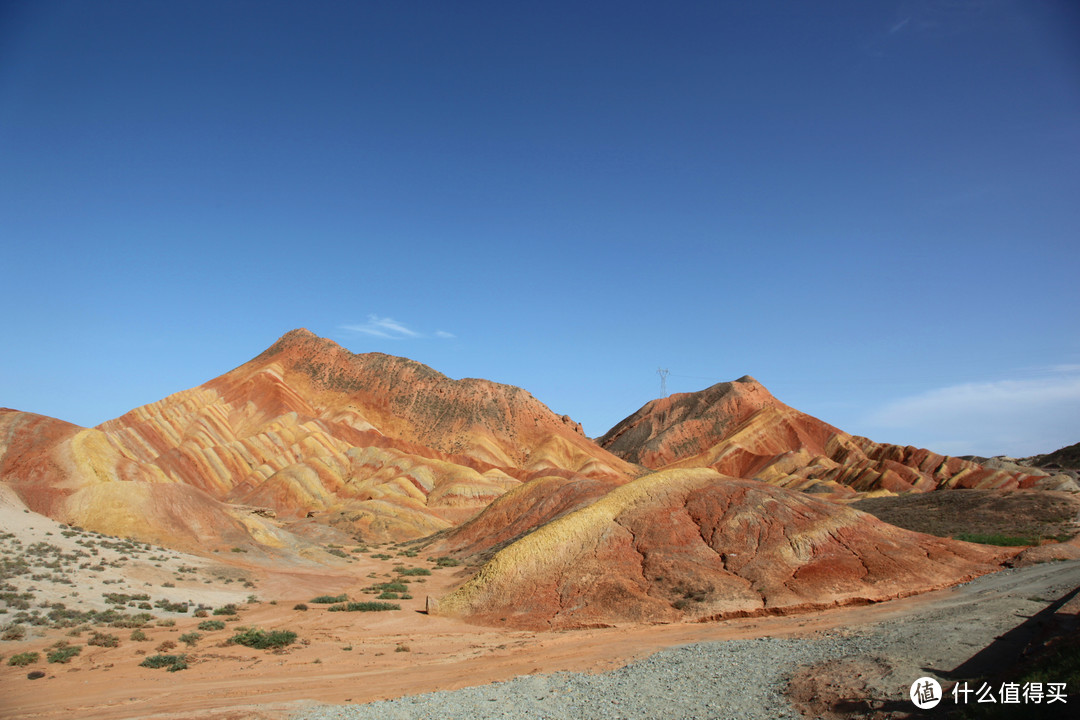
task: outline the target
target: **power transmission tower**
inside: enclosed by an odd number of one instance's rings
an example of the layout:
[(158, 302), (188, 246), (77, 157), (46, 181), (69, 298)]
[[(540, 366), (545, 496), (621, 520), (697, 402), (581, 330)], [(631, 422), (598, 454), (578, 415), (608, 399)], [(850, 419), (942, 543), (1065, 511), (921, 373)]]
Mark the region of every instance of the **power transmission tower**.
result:
[(670, 372), (668, 369), (658, 368), (657, 371), (660, 377), (661, 392), (661, 396), (666, 397), (667, 395), (666, 378)]

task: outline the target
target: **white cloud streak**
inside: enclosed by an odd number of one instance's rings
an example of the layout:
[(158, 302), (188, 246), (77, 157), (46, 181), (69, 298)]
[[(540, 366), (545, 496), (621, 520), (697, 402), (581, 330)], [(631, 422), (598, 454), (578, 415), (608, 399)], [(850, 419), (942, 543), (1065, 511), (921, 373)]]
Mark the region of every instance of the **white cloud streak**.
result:
[(868, 416), (865, 423), (874, 429), (874, 440), (916, 445), (947, 454), (1007, 455), (1024, 456), (1047, 452), (1080, 441), (1080, 375), (1071, 364), (1046, 369), (1059, 374), (1051, 377), (962, 384), (941, 388), (888, 403)]
[(912, 18), (908, 17), (891, 27), (889, 31), (888, 31), (890, 35), (898, 32), (908, 25), (911, 19)]
[[(380, 317), (374, 314), (370, 314), (366, 323), (341, 325), (341, 329), (348, 331), (386, 339), (410, 339), (425, 338), (424, 334), (413, 330), (401, 322), (388, 317)], [(456, 338), (454, 334), (441, 330), (434, 332), (434, 337), (445, 339)]]
[(342, 329), (372, 336), (391, 339), (416, 338), (421, 335), (392, 318), (384, 318), (371, 314), (365, 324), (357, 324), (343, 325)]

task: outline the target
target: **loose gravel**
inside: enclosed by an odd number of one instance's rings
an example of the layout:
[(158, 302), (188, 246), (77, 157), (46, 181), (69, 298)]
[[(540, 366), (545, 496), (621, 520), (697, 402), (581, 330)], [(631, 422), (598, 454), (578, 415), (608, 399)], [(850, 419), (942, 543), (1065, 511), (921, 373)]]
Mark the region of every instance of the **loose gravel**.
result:
[(444, 691), (354, 706), (319, 706), (295, 715), (295, 720), (497, 720), (575, 720), (594, 718), (633, 720), (773, 720), (802, 717), (782, 693), (790, 676), (802, 666), (858, 654), (870, 654), (881, 650), (881, 642), (867, 634), (834, 632), (801, 639), (767, 637), (750, 640), (698, 643), (664, 650), (614, 671), (596, 675), (567, 672), (519, 677), (514, 680), (453, 691)]

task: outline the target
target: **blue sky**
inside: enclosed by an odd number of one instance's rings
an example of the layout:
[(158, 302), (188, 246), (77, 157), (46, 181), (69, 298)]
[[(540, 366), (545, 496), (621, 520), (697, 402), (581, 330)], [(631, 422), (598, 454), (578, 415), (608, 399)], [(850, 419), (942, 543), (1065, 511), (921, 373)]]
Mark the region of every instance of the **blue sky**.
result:
[(669, 368), (668, 391), (682, 393), (752, 373), (784, 401), (853, 433), (958, 454), (1031, 454), (1080, 440), (1080, 11), (1072, 2), (966, 2), (540, 3), (6, 2), (0, 5), (0, 260), (6, 301), (0, 357), (0, 404), (91, 425), (223, 373), (256, 355), (290, 328), (305, 327), (356, 352), (379, 351), (415, 358), (452, 377), (480, 377), (521, 386), (596, 436), (660, 392), (657, 367)]

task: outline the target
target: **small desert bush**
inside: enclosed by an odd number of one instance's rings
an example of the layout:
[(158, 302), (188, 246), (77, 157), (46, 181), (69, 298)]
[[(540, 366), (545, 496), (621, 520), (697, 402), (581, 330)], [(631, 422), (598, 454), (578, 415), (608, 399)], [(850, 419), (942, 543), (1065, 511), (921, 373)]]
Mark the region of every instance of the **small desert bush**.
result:
[(395, 648), (395, 652), (411, 652), (411, 648), (407, 645), (403, 644), (398, 644)]
[(19, 625), (13, 625), (4, 630), (2, 634), (0, 634), (0, 639), (7, 641), (15, 641), (24, 639), (26, 634), (25, 628)]
[(68, 645), (65, 640), (54, 645), (52, 650), (46, 655), (48, 663), (57, 663), (66, 664), (74, 657), (81, 653), (81, 646), (77, 645)]
[(8, 666), (24, 666), (40, 661), (40, 653), (36, 652), (23, 652), (12, 656), (8, 661)]
[(200, 633), (194, 632), (182, 634), (179, 637), (179, 641), (183, 642), (189, 646), (194, 646), (198, 641), (202, 637)]
[(307, 604), (303, 603), (299, 603), (295, 605), (294, 605), (293, 609), (299, 611), (306, 611), (309, 609), (308, 608)]
[(445, 556), (437, 558), (436, 562), (437, 566), (442, 567), (455, 567), (460, 565), (460, 561), (454, 558)]
[(319, 604), (329, 604), (346, 602), (348, 598), (346, 594), (342, 594), (337, 596), (323, 595), (311, 599), (309, 602)]
[(132, 631), (129, 639), (133, 641), (145, 641), (148, 639), (145, 633), (141, 629), (137, 629)]
[(238, 608), (236, 604), (231, 603), (214, 609), (212, 615), (234, 615), (238, 613)]
[(175, 648), (177, 645), (175, 641), (167, 640), (159, 644), (155, 650), (159, 653), (163, 653)]
[(432, 575), (431, 569), (423, 568), (408, 568), (397, 571), (400, 576), (428, 576)]
[(404, 583), (395, 581), (396, 582), (388, 582), (375, 586), (377, 589), (388, 592), (408, 592), (408, 587)]
[(111, 634), (95, 631), (86, 643), (89, 645), (107, 647), (115, 647), (119, 645), (119, 637)]
[(352, 602), (334, 605), (328, 608), (329, 611), (369, 612), (400, 610), (400, 605), (393, 603), (374, 601), (365, 601), (361, 602)]
[(199, 630), (207, 631), (222, 630), (225, 628), (225, 622), (218, 620), (208, 620), (201, 622), (198, 626)]
[(255, 628), (243, 628), (231, 638), (231, 642), (258, 649), (281, 648), (293, 643), (297, 636), (295, 632), (282, 630), (267, 631)]
[(160, 654), (146, 657), (140, 664), (140, 666), (154, 669), (161, 668), (166, 668), (170, 673), (188, 668), (185, 655), (164, 655)]

